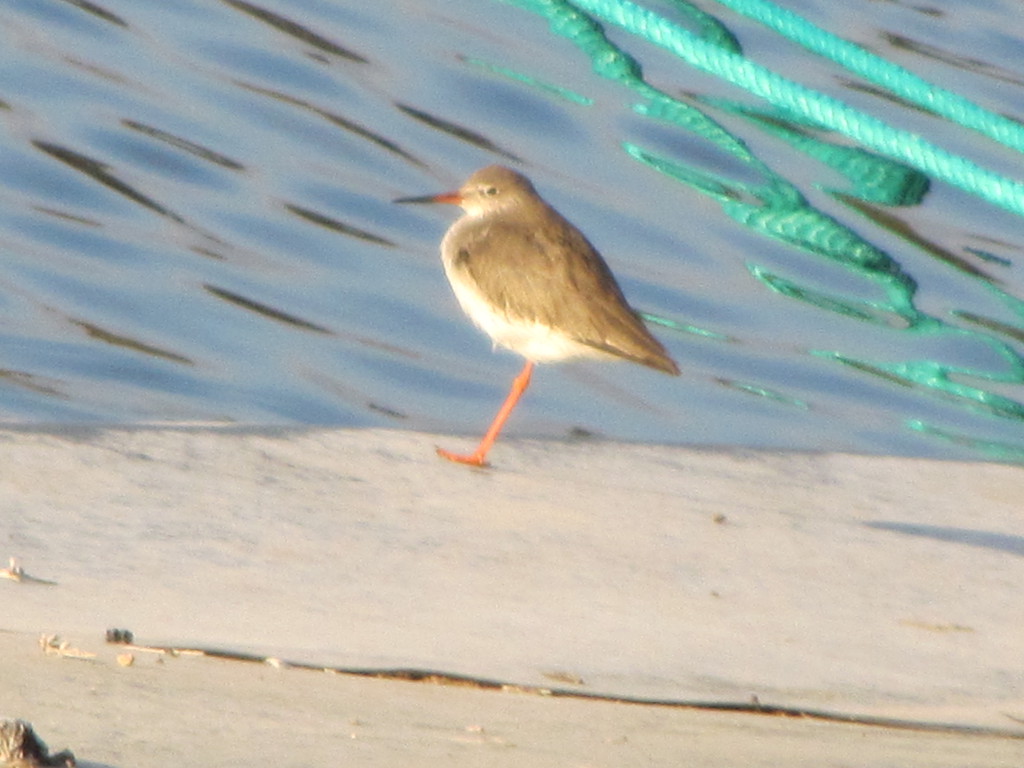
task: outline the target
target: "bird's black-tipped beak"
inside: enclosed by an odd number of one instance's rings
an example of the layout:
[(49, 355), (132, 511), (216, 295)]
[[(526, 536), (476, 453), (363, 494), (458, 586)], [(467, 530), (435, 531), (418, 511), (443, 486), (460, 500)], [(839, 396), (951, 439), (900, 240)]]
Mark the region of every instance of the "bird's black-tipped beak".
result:
[(400, 204), (423, 203), (435, 203), (433, 194), (426, 196), (417, 196), (403, 197), (395, 199), (391, 202)]
[(432, 195), (405, 197), (394, 199), (392, 203), (407, 204), (440, 203), (456, 204), (457, 206), (461, 201), (461, 195), (456, 192), (445, 193)]

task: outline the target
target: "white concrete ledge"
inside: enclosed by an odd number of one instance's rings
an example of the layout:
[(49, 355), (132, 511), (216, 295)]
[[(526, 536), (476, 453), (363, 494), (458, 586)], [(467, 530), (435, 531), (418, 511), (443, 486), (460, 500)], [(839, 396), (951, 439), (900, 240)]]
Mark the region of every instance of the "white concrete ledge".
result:
[[(326, 666), (414, 667), (534, 686), (558, 686), (617, 696), (764, 704), (1024, 733), (1023, 613), (1018, 609), (1024, 574), (1024, 471), (1014, 466), (857, 456), (720, 451), (589, 442), (567, 443), (504, 440), (492, 453), (495, 469), (475, 470), (437, 460), (433, 445), (460, 448), (473, 440), (385, 431), (193, 428), (1, 430), (0, 556), (18, 556), (26, 574), (58, 584), (0, 581), (0, 637), (9, 649), (42, 632), (59, 633), (81, 647), (99, 645), (107, 627), (128, 627), (140, 643), (226, 648)], [(41, 701), (28, 678), (2, 706), (5, 716), (28, 718)], [(57, 716), (84, 705), (71, 677), (47, 682)], [(0, 680), (22, 661), (14, 650), (0, 657)], [(110, 664), (106, 674), (126, 680), (139, 671)], [(41, 670), (60, 663), (31, 647)], [(383, 681), (348, 681), (360, 691)], [(60, 742), (36, 721), (43, 739)], [(210, 691), (207, 706), (227, 694)], [(147, 764), (127, 754), (123, 764)], [(614, 705), (576, 702), (582, 708)]]

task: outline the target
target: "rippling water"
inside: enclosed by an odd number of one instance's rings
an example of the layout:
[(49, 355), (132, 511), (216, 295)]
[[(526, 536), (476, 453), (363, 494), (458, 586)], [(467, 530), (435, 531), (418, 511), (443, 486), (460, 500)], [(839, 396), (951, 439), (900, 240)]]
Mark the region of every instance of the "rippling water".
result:
[[(498, 353), (461, 315), (443, 278), (436, 247), (455, 210), (392, 206), (392, 197), (449, 190), (476, 168), (496, 161), (519, 167), (604, 252), (633, 304), (646, 313), (685, 372), (679, 380), (627, 364), (543, 366), (509, 430), (524, 435), (564, 435), (577, 428), (617, 438), (687, 443), (757, 445), (1012, 460), (1024, 458), (1024, 318), (1020, 217), (908, 172), (903, 202), (862, 195), (829, 159), (850, 141), (760, 113), (758, 100), (619, 30), (608, 28), (609, 40), (642, 64), (646, 82), (668, 98), (698, 108), (748, 144), (764, 171), (653, 112), (634, 86), (599, 74), (585, 51), (530, 9), (488, 0), (447, 0), (369, 3), (353, 0), (7, 0), (0, 8), (0, 195), (0, 418), (12, 422), (140, 422), (197, 420), (390, 426), (477, 434), (491, 417), (521, 361)], [(997, 112), (1023, 116), (1022, 17), (1012, 1), (814, 4), (792, 0), (786, 6)], [(752, 59), (1017, 179), (1021, 155), (884, 94), (742, 17), (705, 2)], [(768, 172), (851, 238), (835, 254), (749, 226)], [(671, 2), (649, 6), (689, 24)], [(674, 173), (658, 172), (653, 159), (670, 163)]]

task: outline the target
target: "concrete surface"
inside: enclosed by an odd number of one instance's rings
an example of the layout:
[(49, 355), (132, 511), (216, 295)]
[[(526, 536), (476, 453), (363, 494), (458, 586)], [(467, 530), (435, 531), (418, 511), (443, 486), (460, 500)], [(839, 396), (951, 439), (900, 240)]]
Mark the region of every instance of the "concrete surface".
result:
[[(0, 580), (0, 715), (30, 719), (51, 748), (71, 747), (83, 762), (124, 766), (354, 763), (408, 766), (438, 759), (454, 765), (779, 765), (1024, 766), (1024, 616), (1018, 595), (1024, 579), (1024, 473), (1019, 467), (879, 457), (722, 451), (603, 443), (503, 440), (488, 471), (450, 465), (433, 456), (434, 436), (386, 431), (195, 428), (0, 430), (5, 462), (0, 484), (0, 540), (28, 575), (57, 583)], [(102, 635), (111, 626), (133, 630), (137, 643), (225, 649), (322, 666), (413, 668), (570, 692), (676, 701), (768, 705), (961, 728), (958, 734), (565, 698), (354, 677), (225, 660), (136, 653), (133, 666), (120, 667)], [(39, 634), (54, 633), (97, 658), (72, 660), (39, 650)], [(446, 448), (473, 441), (448, 437)]]

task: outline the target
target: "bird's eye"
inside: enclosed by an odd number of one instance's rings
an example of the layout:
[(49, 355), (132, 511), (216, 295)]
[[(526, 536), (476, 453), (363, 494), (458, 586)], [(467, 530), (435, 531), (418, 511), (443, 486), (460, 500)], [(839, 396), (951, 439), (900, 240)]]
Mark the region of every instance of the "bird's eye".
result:
[(493, 196), (498, 194), (498, 189), (494, 186), (485, 188), (484, 193), (489, 196)]

